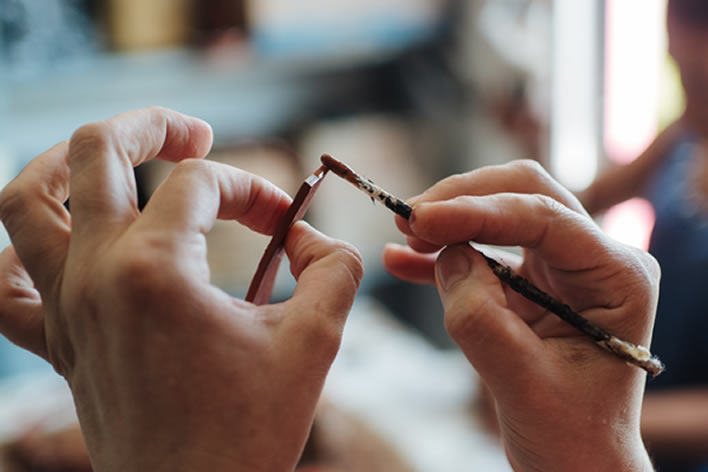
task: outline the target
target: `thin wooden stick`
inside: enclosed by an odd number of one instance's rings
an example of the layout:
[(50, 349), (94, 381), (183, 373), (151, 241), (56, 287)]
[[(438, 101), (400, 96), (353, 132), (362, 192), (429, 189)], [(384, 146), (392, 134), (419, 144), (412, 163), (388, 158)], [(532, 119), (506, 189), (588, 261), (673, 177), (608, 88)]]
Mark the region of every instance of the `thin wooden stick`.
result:
[[(623, 340), (611, 334), (574, 311), (567, 305), (557, 300), (549, 294), (539, 289), (529, 281), (516, 273), (508, 266), (502, 264), (482, 253), (489, 266), (497, 277), (515, 291), (534, 303), (553, 313), (583, 333), (589, 336), (601, 347), (628, 363), (643, 369), (653, 377), (659, 375), (664, 369), (663, 363), (647, 349), (642, 346), (638, 346)], [(321, 158), (321, 163), (338, 176), (343, 178), (371, 197), (381, 201), (388, 209), (408, 220), (413, 210), (406, 202), (394, 196), (377, 185), (372, 181), (361, 176), (345, 164), (325, 153)]]
[(283, 254), (285, 239), (291, 227), (304, 216), (314, 195), (328, 171), (327, 167), (323, 165), (304, 180), (284, 216), (280, 219), (272, 237), (260, 261), (255, 274), (249, 286), (245, 299), (247, 301), (259, 305), (267, 304), (270, 300), (277, 273)]

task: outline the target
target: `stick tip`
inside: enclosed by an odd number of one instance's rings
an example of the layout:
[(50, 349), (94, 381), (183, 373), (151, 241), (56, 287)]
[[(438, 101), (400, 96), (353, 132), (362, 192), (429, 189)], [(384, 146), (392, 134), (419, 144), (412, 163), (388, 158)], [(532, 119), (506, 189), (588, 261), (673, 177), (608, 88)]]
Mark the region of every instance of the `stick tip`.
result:
[(348, 166), (333, 157), (327, 153), (322, 154), (320, 159), (323, 165), (327, 167), (339, 175), (346, 172), (348, 170)]
[(337, 175), (344, 178), (352, 183), (356, 183), (355, 174), (352, 169), (347, 166), (347, 165), (331, 156), (330, 154), (326, 153), (322, 154), (320, 159), (323, 165), (333, 172)]
[(616, 354), (627, 362), (643, 369), (649, 373), (652, 377), (656, 377), (664, 371), (665, 367), (658, 357), (654, 356), (648, 349), (643, 346), (633, 344), (615, 337), (611, 335), (610, 339), (603, 343), (608, 350)]

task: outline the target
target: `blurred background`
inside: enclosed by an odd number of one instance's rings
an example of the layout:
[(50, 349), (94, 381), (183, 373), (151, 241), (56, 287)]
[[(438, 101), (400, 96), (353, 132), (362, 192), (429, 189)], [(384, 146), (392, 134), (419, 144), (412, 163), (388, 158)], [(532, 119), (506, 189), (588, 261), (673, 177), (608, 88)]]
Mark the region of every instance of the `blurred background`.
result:
[[(320, 154), (328, 152), (402, 198), (417, 194), (445, 175), (520, 158), (536, 159), (567, 187), (580, 192), (609, 164), (631, 162), (683, 107), (679, 77), (666, 49), (665, 0), (338, 0), (265, 0), (0, 0), (0, 186), (9, 181), (28, 161), (57, 142), (68, 138), (78, 126), (135, 108), (158, 104), (206, 119), (214, 128), (215, 146), (209, 158), (238, 166), (270, 179), (292, 194), (303, 178), (317, 167)], [(306, 219), (327, 234), (353, 242), (363, 253), (367, 270), (361, 293), (381, 315), (430, 345), (433, 352), (454, 351), (444, 329), (435, 289), (400, 283), (383, 271), (379, 257), (385, 241), (403, 241), (388, 210), (373, 207), (369, 200), (339, 179), (326, 179)], [(209, 257), (215, 283), (234, 295), (243, 295), (268, 239), (240, 229), (234, 222), (222, 222), (209, 236)], [(606, 230), (619, 239), (646, 249), (654, 215), (646, 202), (634, 200), (609, 210), (602, 219)], [(0, 375), (9, 378), (48, 366), (0, 339)], [(169, 164), (150, 163), (135, 169), (143, 203), (169, 170)], [(283, 266), (274, 297), (287, 298), (294, 284)], [(0, 232), (0, 247), (10, 243)], [(415, 382), (430, 382), (422, 375)]]

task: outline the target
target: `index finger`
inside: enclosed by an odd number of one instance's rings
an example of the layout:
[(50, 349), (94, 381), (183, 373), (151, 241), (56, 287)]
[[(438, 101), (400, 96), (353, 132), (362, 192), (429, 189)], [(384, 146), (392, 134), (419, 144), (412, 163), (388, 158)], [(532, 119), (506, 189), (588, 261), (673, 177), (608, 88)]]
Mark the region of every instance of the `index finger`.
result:
[(577, 198), (567, 189), (555, 180), (551, 176), (538, 162), (530, 160), (518, 160), (503, 165), (489, 166), (465, 173), (450, 176), (436, 183), (422, 194), (409, 200), (413, 204), (425, 202), (446, 200), (465, 195), (474, 196), (490, 195), (498, 193), (545, 194), (569, 208), (585, 215), (584, 209)]
[(82, 240), (85, 233), (93, 238), (100, 231), (120, 231), (137, 216), (137, 198), (132, 168), (150, 159), (159, 158), (171, 161), (204, 157), (211, 147), (212, 139), (211, 127), (203, 121), (163, 108), (153, 107), (120, 114), (110, 119), (83, 126), (74, 133), (71, 139), (69, 149), (72, 226), (77, 238)]
[(7, 230), (19, 258), (40, 291), (43, 297), (50, 297), (52, 288), (57, 288), (57, 280), (62, 272), (71, 235), (70, 217), (64, 206), (68, 196), (69, 167), (66, 161), (67, 156), (68, 142), (61, 142), (31, 161), (17, 177), (3, 189), (0, 195), (0, 217)]
[(503, 246), (519, 246), (533, 250), (547, 262), (556, 268), (566, 270), (582, 270), (596, 266), (600, 256), (606, 256), (610, 250), (607, 239), (591, 219), (576, 212), (545, 195), (534, 195), (503, 193), (477, 197), (464, 196), (445, 201), (419, 204), (414, 208), (410, 221), (411, 229), (417, 237), (441, 246), (470, 241)]
[(234, 219), (253, 230), (265, 234), (272, 234), (278, 222), (288, 209), (291, 199), (286, 193), (265, 179), (226, 164), (205, 160), (186, 160), (179, 163), (151, 197), (144, 210), (131, 229), (140, 239), (148, 240), (156, 235), (171, 243), (163, 245), (172, 251), (170, 260), (186, 272), (196, 272), (194, 268), (205, 266), (206, 241), (202, 236), (208, 233), (217, 219)]
[(136, 224), (136, 228), (170, 233), (207, 234), (217, 219), (236, 220), (253, 230), (263, 234), (272, 234), (277, 223), (287, 209), (292, 199), (285, 192), (267, 180), (238, 168), (214, 161), (189, 159), (178, 164), (161, 184), (149, 200)]
[[(547, 195), (567, 207), (581, 214), (587, 214), (577, 198), (568, 190), (552, 178), (548, 172), (534, 160), (518, 160), (502, 165), (484, 167), (465, 173), (453, 175), (441, 180), (421, 194), (408, 200), (411, 205), (415, 206), (422, 203), (448, 200), (463, 196), (480, 196), (501, 193), (540, 194)], [(401, 218), (397, 217), (396, 224), (403, 233), (410, 237), (409, 244), (415, 249), (422, 252), (431, 252), (439, 249), (416, 239), (407, 222)]]

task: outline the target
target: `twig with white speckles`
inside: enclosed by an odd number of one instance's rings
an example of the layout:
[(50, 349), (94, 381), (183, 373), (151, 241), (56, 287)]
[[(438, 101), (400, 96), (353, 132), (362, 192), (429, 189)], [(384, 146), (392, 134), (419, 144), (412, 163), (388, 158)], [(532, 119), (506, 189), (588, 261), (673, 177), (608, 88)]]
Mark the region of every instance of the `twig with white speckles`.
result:
[[(634, 365), (643, 369), (653, 377), (659, 375), (664, 369), (663, 363), (643, 346), (638, 346), (618, 338), (585, 318), (573, 310), (567, 305), (557, 300), (549, 294), (539, 289), (529, 281), (517, 274), (509, 267), (498, 262), (494, 259), (482, 254), (495, 275), (512, 289), (534, 303), (548, 310), (570, 324), (583, 333), (591, 337), (598, 345), (626, 362)], [(359, 175), (345, 164), (326, 154), (321, 156), (321, 163), (334, 173), (348, 181), (371, 197), (381, 201), (388, 209), (408, 220), (413, 210), (406, 202), (394, 196), (371, 181)]]

